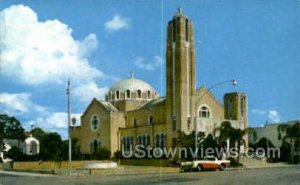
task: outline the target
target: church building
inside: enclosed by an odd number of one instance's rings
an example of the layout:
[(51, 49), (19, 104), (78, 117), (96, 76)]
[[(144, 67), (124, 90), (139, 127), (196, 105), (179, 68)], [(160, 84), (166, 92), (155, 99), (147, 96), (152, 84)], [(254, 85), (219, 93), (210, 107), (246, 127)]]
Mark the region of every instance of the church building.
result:
[(72, 132), (73, 137), (78, 138), (82, 153), (89, 154), (95, 152), (98, 148), (103, 147), (107, 148), (113, 157), (114, 152), (121, 150), (121, 145), (125, 146), (141, 144), (145, 146), (158, 147), (174, 147), (179, 132), (184, 132), (188, 134), (195, 130), (195, 124), (198, 131), (204, 132), (206, 136), (214, 133), (215, 128), (219, 127), (223, 121), (230, 120), (233, 127), (243, 129), (248, 127), (247, 102), (246, 94), (238, 92), (226, 93), (222, 102), (218, 101), (214, 95), (209, 90), (203, 86), (199, 88), (196, 87), (196, 79), (194, 30), (192, 21), (187, 18), (179, 7), (178, 11), (168, 23), (167, 28), (166, 59), (166, 97), (160, 97), (155, 89), (148, 83), (142, 80), (132, 77), (120, 81), (113, 85), (107, 93), (104, 100), (93, 99), (81, 117), (81, 126), (75, 127)]

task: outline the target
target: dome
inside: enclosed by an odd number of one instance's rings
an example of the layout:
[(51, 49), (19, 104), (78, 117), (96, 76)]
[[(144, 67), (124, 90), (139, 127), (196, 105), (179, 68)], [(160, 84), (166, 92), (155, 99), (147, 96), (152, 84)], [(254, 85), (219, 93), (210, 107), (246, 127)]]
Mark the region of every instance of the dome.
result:
[(141, 90), (143, 92), (147, 91), (156, 92), (154, 88), (149, 84), (141, 80), (133, 78), (128, 79), (124, 80), (118, 82), (114, 85), (111, 87), (110, 91), (116, 91), (118, 90), (122, 92), (125, 92), (126, 90), (135, 91)]
[(106, 100), (111, 102), (123, 100), (134, 100), (149, 101), (158, 97), (158, 95), (155, 89), (149, 84), (144, 81), (137, 79), (133, 78), (133, 75), (131, 78), (119, 81), (111, 87), (109, 91), (106, 95)]

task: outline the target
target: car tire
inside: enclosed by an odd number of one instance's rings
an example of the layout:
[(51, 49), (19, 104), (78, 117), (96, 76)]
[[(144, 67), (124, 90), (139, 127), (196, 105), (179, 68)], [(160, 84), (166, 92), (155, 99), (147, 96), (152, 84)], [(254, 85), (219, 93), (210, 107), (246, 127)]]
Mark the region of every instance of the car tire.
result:
[(204, 169), (202, 165), (198, 165), (197, 167), (197, 171), (200, 171), (198, 172), (203, 171), (203, 169)]
[(220, 171), (224, 171), (225, 169), (225, 165), (223, 164), (221, 164), (219, 168)]

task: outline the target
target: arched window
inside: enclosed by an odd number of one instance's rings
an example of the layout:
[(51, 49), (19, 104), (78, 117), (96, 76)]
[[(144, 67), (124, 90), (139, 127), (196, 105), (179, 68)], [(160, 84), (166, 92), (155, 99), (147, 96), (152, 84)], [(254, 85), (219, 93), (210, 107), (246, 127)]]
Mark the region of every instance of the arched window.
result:
[(95, 141), (94, 139), (91, 143), (91, 145), (90, 149), (91, 153), (95, 154), (99, 149), (100, 147), (100, 142), (95, 139)]
[(151, 136), (147, 135), (147, 139), (146, 146), (149, 146), (150, 144), (150, 137)]
[(143, 135), (143, 140), (142, 145), (146, 146), (146, 137), (147, 136)]
[(130, 149), (130, 145), (131, 143), (129, 135), (127, 138), (126, 149), (128, 152)]
[(142, 143), (142, 137), (140, 136), (138, 136), (138, 144), (141, 145)]
[(138, 90), (137, 93), (137, 98), (141, 99), (142, 98), (142, 94), (141, 90)]
[(92, 130), (94, 131), (98, 130), (100, 122), (99, 117), (98, 115), (93, 115), (91, 119), (91, 121), (90, 125)]
[(133, 127), (136, 127), (137, 125), (137, 119), (135, 117), (133, 120)]
[(155, 146), (158, 147), (160, 146), (160, 138), (159, 134), (156, 134), (156, 139), (155, 137), (156, 143), (155, 141)]
[(122, 144), (122, 150), (124, 150), (125, 152), (126, 148), (126, 137), (123, 137)]
[(151, 116), (149, 116), (148, 120), (148, 124), (151, 125), (153, 124), (153, 117)]
[(131, 98), (131, 94), (130, 90), (126, 90), (126, 98), (129, 99)]
[(116, 93), (116, 98), (117, 100), (120, 99), (120, 91), (118, 90), (114, 93)]
[(161, 140), (160, 147), (162, 147), (162, 149), (165, 145), (165, 138), (164, 134), (161, 134)]
[(210, 112), (208, 108), (209, 107), (203, 106), (202, 106), (199, 111), (199, 117), (202, 118), (209, 118), (210, 116)]
[(131, 136), (131, 143), (130, 141), (131, 145), (132, 147), (133, 145), (133, 139), (134, 141), (133, 136)]
[(147, 92), (147, 99), (150, 99), (151, 97), (151, 91), (149, 89)]

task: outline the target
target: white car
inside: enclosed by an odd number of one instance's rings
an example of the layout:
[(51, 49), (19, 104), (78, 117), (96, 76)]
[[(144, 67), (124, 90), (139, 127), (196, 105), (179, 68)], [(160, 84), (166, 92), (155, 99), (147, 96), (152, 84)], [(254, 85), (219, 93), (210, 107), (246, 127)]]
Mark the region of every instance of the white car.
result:
[(219, 160), (215, 157), (206, 157), (202, 160), (196, 160), (192, 161), (184, 162), (181, 163), (181, 170), (184, 171), (192, 171), (190, 170), (198, 171), (202, 171), (208, 169), (218, 169), (221, 171), (223, 171), (225, 168), (230, 166), (230, 161), (228, 160)]

